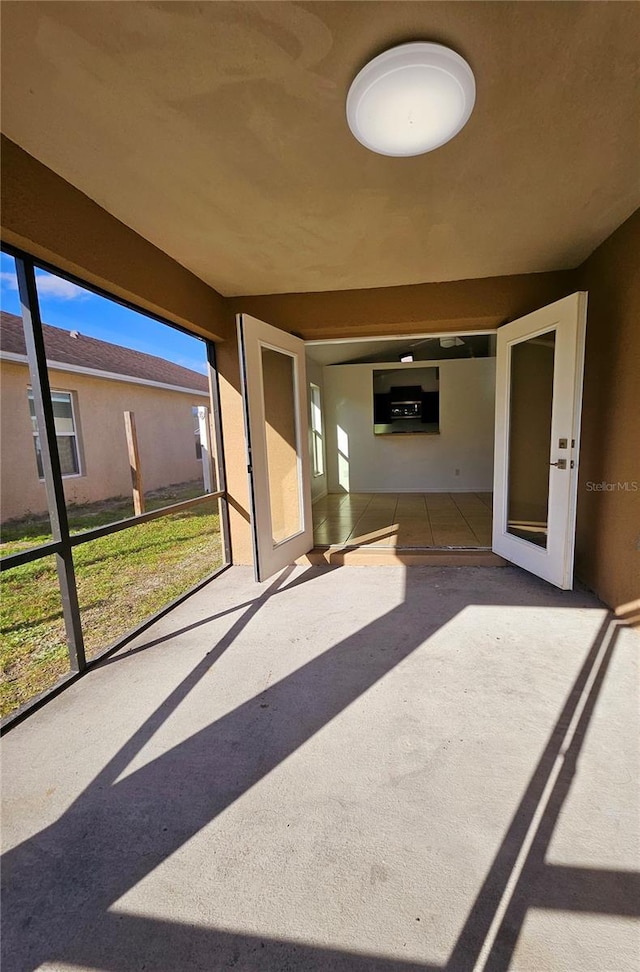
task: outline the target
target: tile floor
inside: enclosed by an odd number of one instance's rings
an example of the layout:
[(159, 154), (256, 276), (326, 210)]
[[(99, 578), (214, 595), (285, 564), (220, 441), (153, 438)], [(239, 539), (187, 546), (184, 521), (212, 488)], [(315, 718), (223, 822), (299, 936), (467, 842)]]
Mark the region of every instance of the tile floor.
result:
[(317, 546), (350, 545), (368, 545), (405, 549), (431, 547), (490, 547), (492, 524), (492, 493), (469, 493), (368, 493), (330, 494), (315, 503), (313, 508), (314, 540)]

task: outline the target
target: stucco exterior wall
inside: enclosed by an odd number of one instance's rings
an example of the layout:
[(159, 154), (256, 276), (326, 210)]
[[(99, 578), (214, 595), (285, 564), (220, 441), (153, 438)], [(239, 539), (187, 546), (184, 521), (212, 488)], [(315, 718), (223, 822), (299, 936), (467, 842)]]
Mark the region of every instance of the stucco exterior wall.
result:
[(576, 536), (576, 574), (609, 605), (618, 608), (640, 599), (640, 214), (639, 210), (591, 255), (579, 270), (580, 289), (589, 291)]
[[(196, 457), (192, 406), (208, 405), (208, 395), (182, 392), (54, 370), (48, 375), (52, 389), (73, 392), (80, 451), (81, 475), (64, 479), (65, 495), (68, 503), (83, 503), (131, 493), (131, 478), (123, 414), (125, 410), (134, 412), (145, 491), (202, 478), (202, 463)], [(0, 505), (2, 520), (20, 517), (28, 512), (39, 513), (47, 509), (45, 486), (38, 476), (27, 394), (30, 381), (27, 365), (3, 361), (1, 367), (0, 405), (3, 460), (0, 473)]]

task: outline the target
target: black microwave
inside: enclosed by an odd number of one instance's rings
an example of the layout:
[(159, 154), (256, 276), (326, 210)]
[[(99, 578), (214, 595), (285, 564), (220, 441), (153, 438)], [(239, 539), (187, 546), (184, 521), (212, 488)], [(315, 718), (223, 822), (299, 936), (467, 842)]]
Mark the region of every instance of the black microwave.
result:
[(397, 386), (391, 387), (389, 395), (390, 405), (390, 416), (392, 420), (399, 419), (421, 419), (422, 415), (422, 390), (421, 386)]

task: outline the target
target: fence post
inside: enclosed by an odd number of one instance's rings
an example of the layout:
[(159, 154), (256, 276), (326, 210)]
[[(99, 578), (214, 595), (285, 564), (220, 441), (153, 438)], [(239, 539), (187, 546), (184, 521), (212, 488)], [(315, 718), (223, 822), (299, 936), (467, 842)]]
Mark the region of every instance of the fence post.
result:
[(124, 411), (124, 418), (128, 450), (133, 493), (134, 515), (139, 515), (145, 512), (145, 502), (137, 438), (134, 413), (130, 411)]
[(209, 418), (209, 409), (205, 406), (198, 406), (199, 433), (200, 437), (201, 452), (203, 472), (203, 477), (204, 493), (210, 493), (214, 491), (213, 483), (212, 468), (211, 433)]

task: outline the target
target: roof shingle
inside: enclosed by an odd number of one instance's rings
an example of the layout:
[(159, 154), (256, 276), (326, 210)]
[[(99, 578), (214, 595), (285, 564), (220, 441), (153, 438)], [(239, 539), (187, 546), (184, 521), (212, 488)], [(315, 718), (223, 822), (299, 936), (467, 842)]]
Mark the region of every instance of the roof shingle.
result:
[[(74, 332), (42, 324), (47, 360), (115, 374), (208, 392), (208, 380), (206, 376), (158, 357), (109, 343)], [(0, 315), (0, 351), (25, 355), (26, 351), (21, 317), (2, 311)]]

